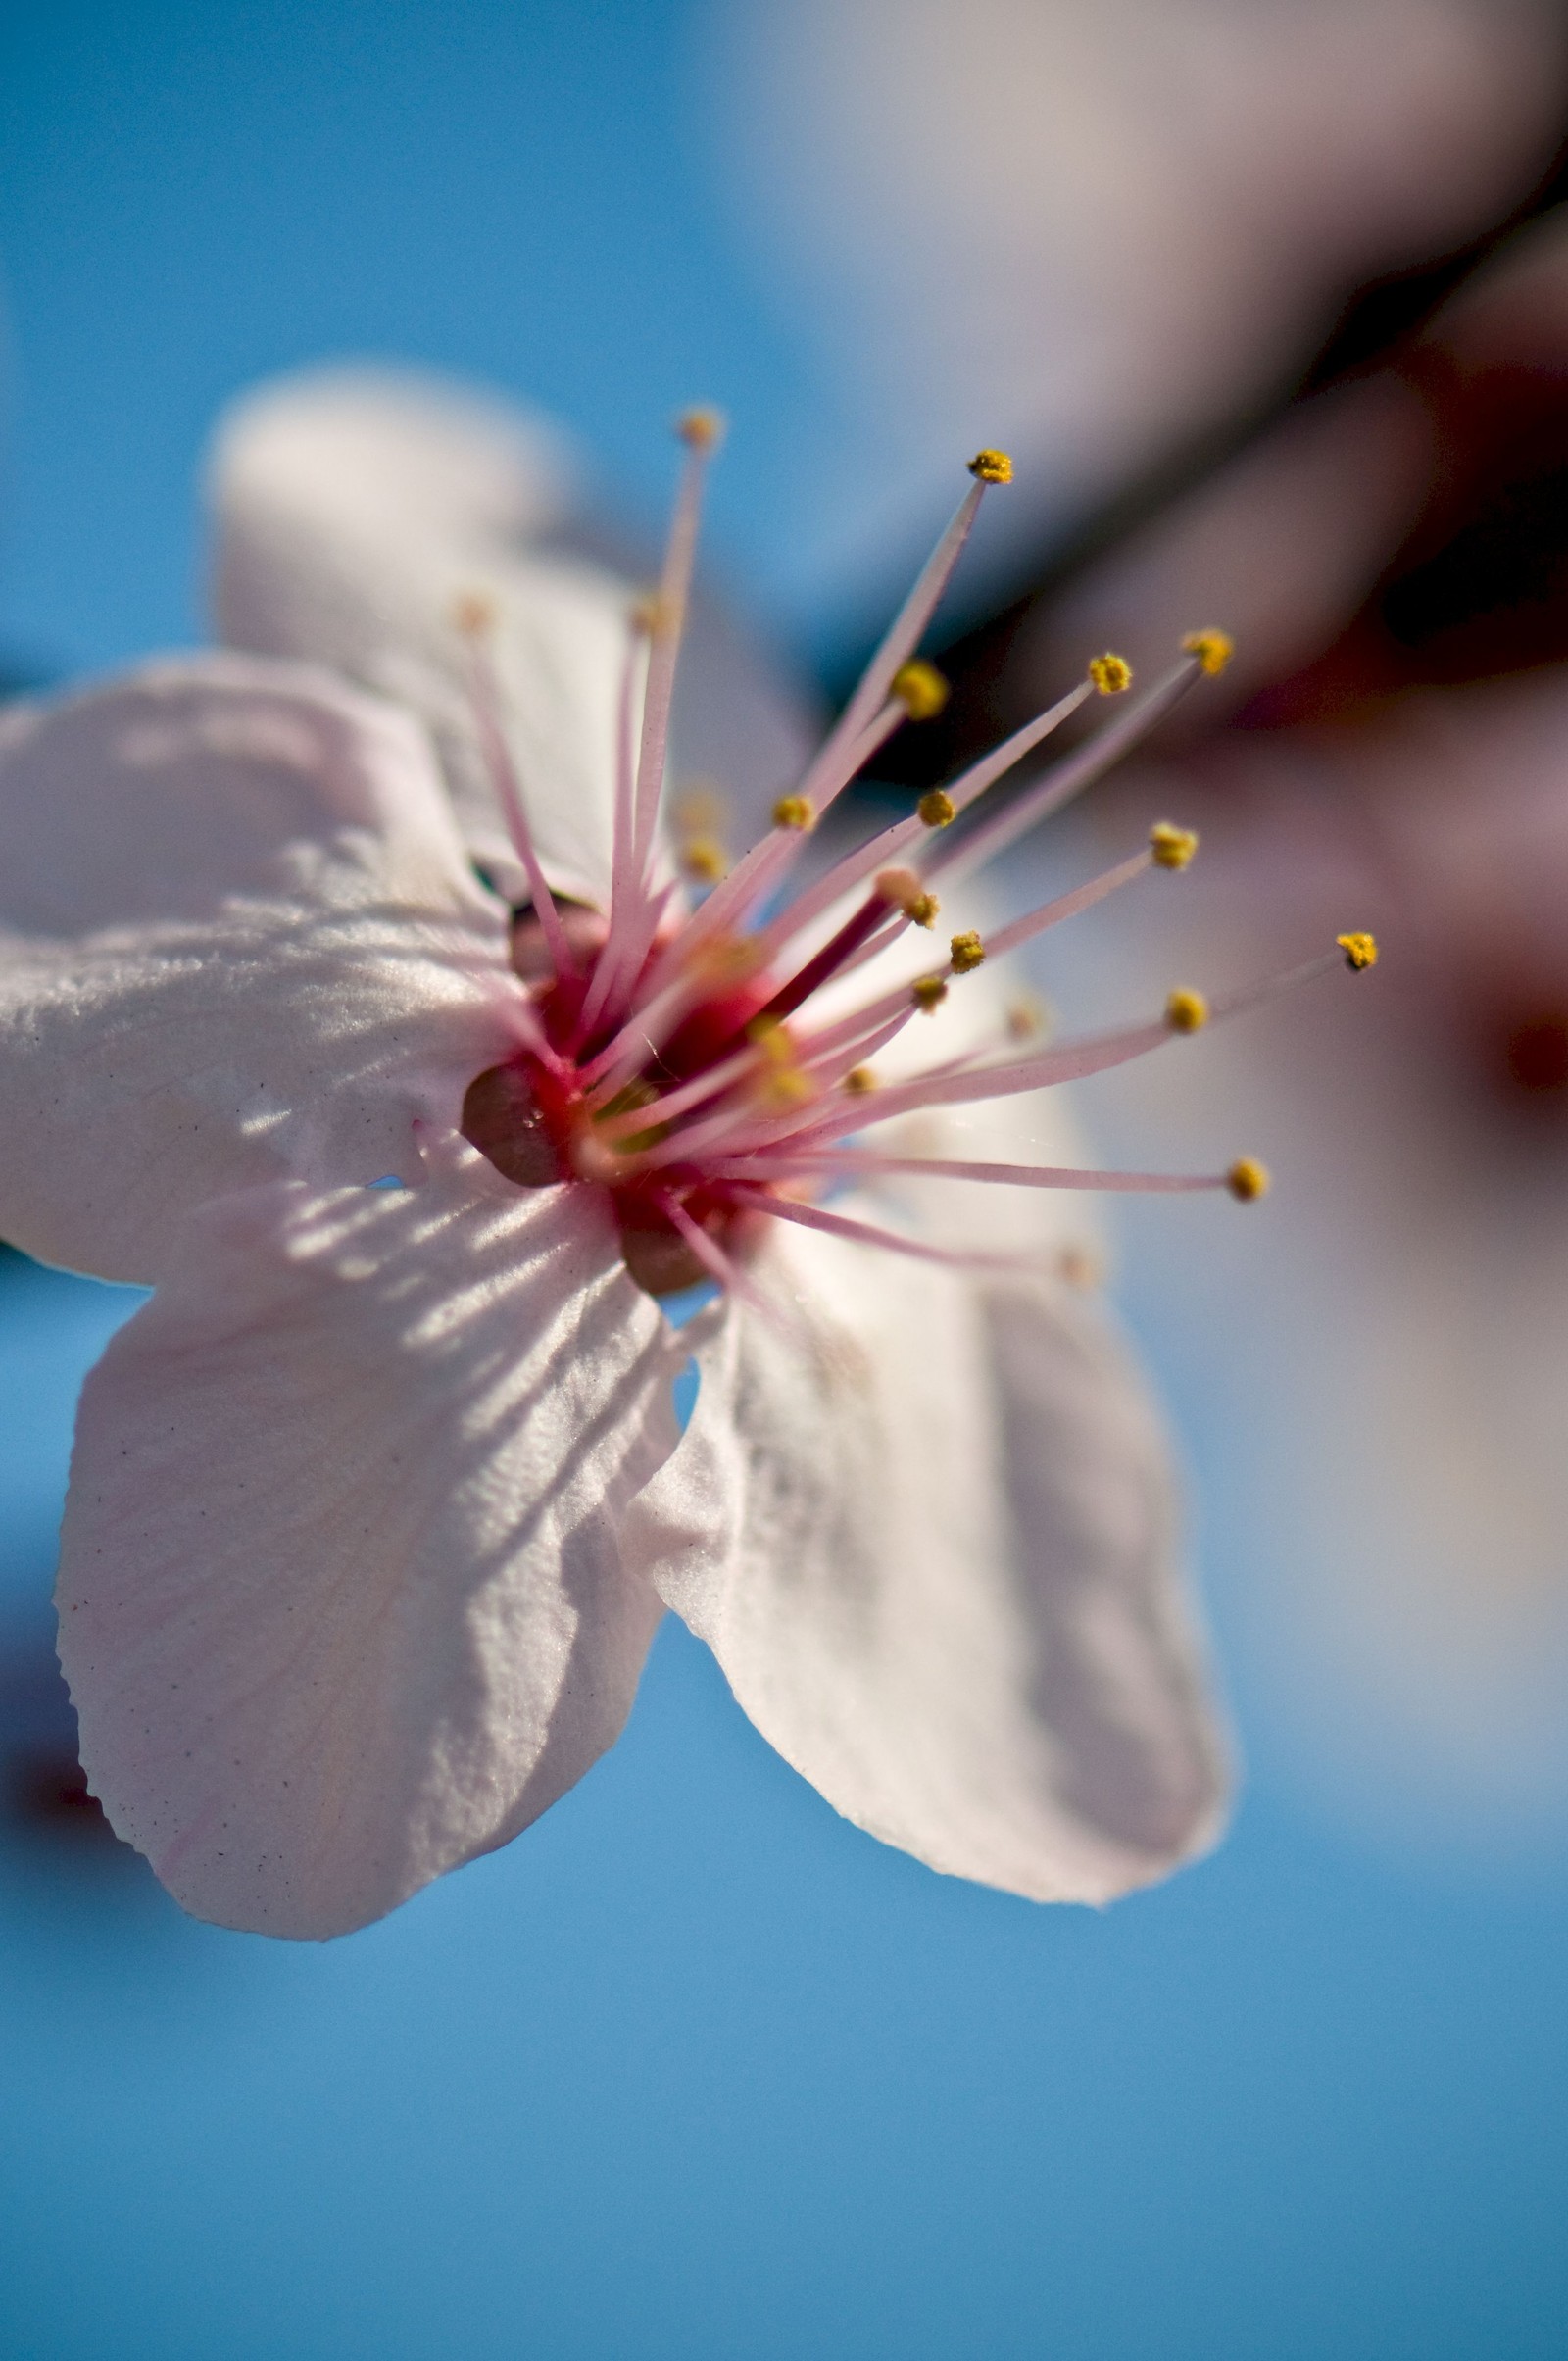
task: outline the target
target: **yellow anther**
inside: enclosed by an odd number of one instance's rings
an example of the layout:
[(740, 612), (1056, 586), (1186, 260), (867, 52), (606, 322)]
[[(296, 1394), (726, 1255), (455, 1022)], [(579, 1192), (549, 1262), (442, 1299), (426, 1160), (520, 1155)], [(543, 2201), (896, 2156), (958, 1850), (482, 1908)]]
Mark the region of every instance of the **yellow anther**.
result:
[(1189, 633), (1182, 642), (1183, 651), (1195, 656), (1205, 674), (1216, 675), (1223, 671), (1234, 653), (1234, 639), (1222, 629), (1212, 628)]
[(1337, 945), (1345, 954), (1348, 966), (1354, 971), (1364, 971), (1377, 963), (1379, 952), (1375, 938), (1368, 932), (1355, 932), (1339, 935), (1336, 939)]
[(675, 429), (678, 438), (694, 451), (709, 451), (714, 449), (723, 438), (726, 423), (722, 413), (713, 407), (698, 406), (683, 413), (676, 420)]
[(1201, 993), (1188, 988), (1178, 988), (1169, 994), (1165, 1008), (1165, 1021), (1171, 1032), (1191, 1034), (1202, 1028), (1208, 1019), (1209, 1012), (1207, 1001)]
[(808, 833), (814, 825), (815, 812), (811, 801), (804, 796), (794, 794), (781, 797), (773, 807), (772, 819), (776, 827)]
[(878, 874), (874, 882), (877, 896), (891, 908), (896, 908), (911, 922), (926, 928), (931, 926), (940, 909), (938, 899), (926, 889), (916, 872), (907, 868), (891, 868)]
[(1150, 847), (1154, 864), (1167, 870), (1180, 871), (1188, 865), (1199, 847), (1200, 839), (1196, 832), (1162, 821), (1152, 827), (1150, 834)]
[(458, 595), (453, 604), (452, 620), (455, 628), (465, 637), (477, 638), (489, 633), (496, 620), (495, 602), (489, 595), (479, 591), (467, 591)]
[(941, 788), (923, 794), (916, 807), (917, 815), (928, 828), (946, 827), (956, 815), (956, 808), (950, 796)]
[(952, 937), (950, 947), (953, 971), (958, 975), (969, 973), (983, 963), (986, 954), (982, 939), (977, 930), (968, 930)]
[(680, 864), (684, 874), (696, 884), (715, 884), (727, 874), (729, 866), (728, 857), (722, 844), (713, 837), (695, 836), (686, 840), (679, 848)]
[(900, 667), (890, 684), (890, 694), (904, 705), (909, 720), (919, 722), (932, 718), (944, 709), (951, 695), (950, 684), (936, 666), (922, 659), (912, 659)]
[(844, 1089), (854, 1095), (863, 1095), (877, 1088), (877, 1078), (871, 1066), (861, 1065), (852, 1069), (844, 1076)]
[(947, 980), (940, 973), (919, 978), (912, 986), (911, 995), (915, 1008), (924, 1013), (934, 1013), (948, 996), (949, 988)]
[(1109, 696), (1123, 693), (1131, 686), (1133, 678), (1132, 668), (1125, 659), (1116, 653), (1108, 651), (1089, 661), (1088, 674), (1096, 689), (1102, 695)]
[(628, 626), (632, 631), (645, 637), (652, 638), (659, 627), (662, 612), (662, 603), (656, 591), (650, 590), (635, 597), (628, 610)]
[(1242, 1203), (1255, 1202), (1266, 1194), (1270, 1185), (1270, 1176), (1266, 1167), (1259, 1161), (1250, 1157), (1244, 1157), (1235, 1162), (1226, 1174), (1226, 1184), (1232, 1196)]
[(969, 472), (984, 484), (1006, 484), (1012, 480), (1013, 468), (1009, 455), (998, 449), (984, 448), (978, 452), (968, 465)]

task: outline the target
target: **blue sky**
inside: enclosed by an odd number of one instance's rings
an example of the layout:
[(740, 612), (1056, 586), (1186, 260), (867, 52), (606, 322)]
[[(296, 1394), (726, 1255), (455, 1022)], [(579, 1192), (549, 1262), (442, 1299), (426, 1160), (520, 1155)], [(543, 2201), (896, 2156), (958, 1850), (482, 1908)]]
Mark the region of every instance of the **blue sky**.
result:
[[(1375, 1845), (1301, 1799), (1242, 1671), (1236, 1706), (1252, 1772), (1235, 1835), (1210, 1864), (1108, 1913), (1045, 1912), (931, 1876), (847, 1828), (753, 1737), (702, 1648), (666, 1625), (623, 1746), (528, 1837), (364, 1935), (325, 1949), (273, 1945), (186, 1923), (132, 1861), (14, 1830), (0, 1858), (0, 2348), (20, 2361), (506, 2358), (943, 2361), (950, 2355), (1389, 2361), (1556, 2356), (1568, 2345), (1568, 2033), (1562, 2004), (1568, 1876), (1541, 1851), (1504, 1864)], [(194, 463), (217, 405), (259, 373), (331, 353), (381, 352), (489, 377), (557, 409), (600, 454), (608, 485), (652, 516), (670, 473), (663, 420), (694, 394), (723, 401), (737, 422), (713, 513), (720, 563), (765, 608), (818, 451), (845, 425), (730, 232), (704, 123), (706, 20), (683, 5), (67, 5), (9, 24), (0, 92), (0, 251), (13, 347), (0, 539), (0, 644), (58, 671), (100, 665), (197, 631)], [(11, 1265), (0, 1273), (0, 1614), (8, 1631), (40, 1630), (75, 1385), (125, 1297)], [(1193, 1429), (1215, 1550), (1228, 1547), (1223, 1448)], [(1171, 1373), (1194, 1349), (1152, 1340)]]

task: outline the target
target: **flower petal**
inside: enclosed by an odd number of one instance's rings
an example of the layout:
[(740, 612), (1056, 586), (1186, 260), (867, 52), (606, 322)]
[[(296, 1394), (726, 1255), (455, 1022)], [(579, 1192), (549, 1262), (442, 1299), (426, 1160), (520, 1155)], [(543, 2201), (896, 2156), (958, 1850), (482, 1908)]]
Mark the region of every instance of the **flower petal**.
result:
[[(512, 900), (526, 900), (526, 886), (483, 770), (452, 613), (458, 595), (479, 590), (495, 607), (494, 650), (512, 744), (545, 873), (560, 892), (602, 904), (609, 886), (615, 728), (631, 593), (621, 576), (629, 554), (572, 521), (572, 460), (563, 440), (536, 417), (439, 379), (391, 369), (329, 369), (283, 378), (245, 398), (221, 425), (209, 470), (218, 540), (214, 602), (220, 635), (233, 645), (319, 661), (413, 706), (433, 728), (469, 848)], [(762, 831), (772, 801), (803, 765), (808, 746), (803, 700), (781, 683), (731, 619), (700, 597), (693, 605), (674, 712), (673, 777), (714, 776), (735, 801), (733, 852)]]
[(496, 612), (492, 648), (507, 725), (542, 862), (557, 889), (596, 903), (609, 888), (617, 710), (631, 596), (609, 572), (567, 556), (527, 554), (526, 544), (559, 516), (564, 455), (531, 423), (430, 379), (347, 369), (285, 379), (244, 399), (220, 430), (209, 482), (219, 532), (214, 601), (220, 636), (240, 647), (321, 662), (414, 708), (433, 729), (468, 847), (514, 902), (526, 899), (526, 883), (488, 782), (472, 718), (466, 652), (453, 618), (460, 597), (481, 593)]
[(194, 1222), (178, 1270), (113, 1343), (82, 1395), (59, 1586), (62, 1658), (79, 1715), (88, 1779), (120, 1833), (144, 1850), (178, 1900), (199, 1917), (277, 1935), (323, 1938), (379, 1917), (438, 1874), (508, 1841), (582, 1776), (621, 1730), (660, 1607), (619, 1535), (624, 1504), (675, 1443), (667, 1328), (624, 1273), (603, 1203), (587, 1188), (517, 1193), (472, 1156), (419, 1190), (318, 1193), (289, 1182), (216, 1204)]
[(848, 1818), (936, 1867), (1042, 1899), (1103, 1900), (1164, 1873), (1212, 1840), (1226, 1779), (1175, 1562), (1173, 1491), (1162, 1437), (1141, 1390), (1098, 1313), (1066, 1288), (1026, 1280), (989, 1284), (792, 1230), (752, 1272), (769, 1294), (793, 1300), (789, 1329), (733, 1303), (701, 1353), (702, 1386), (692, 1427), (637, 1511), (662, 1523), (664, 1552), (653, 1575), (662, 1595), (712, 1648), (757, 1728)]
[(16, 709), (0, 726), (0, 1234), (37, 1255), (115, 1278), (155, 1279), (184, 1214), (213, 1195), (292, 1171), (322, 1183), (417, 1174), (413, 1120), (455, 1125), (465, 1086), (514, 1039), (520, 988), (507, 967), (505, 910), (469, 873), (425, 741), (412, 720), (307, 668), (216, 656), (169, 662), (57, 705)]

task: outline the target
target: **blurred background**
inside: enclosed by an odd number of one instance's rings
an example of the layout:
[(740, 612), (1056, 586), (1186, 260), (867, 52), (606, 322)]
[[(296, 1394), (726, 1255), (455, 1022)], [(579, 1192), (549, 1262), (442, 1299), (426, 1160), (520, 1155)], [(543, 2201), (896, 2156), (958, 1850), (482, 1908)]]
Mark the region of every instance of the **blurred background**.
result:
[(1129, 1011), (1171, 979), (1222, 985), (1352, 923), (1386, 938), (1379, 973), (1197, 1046), (1173, 1076), (1097, 1082), (1083, 1109), (1110, 1155), (1173, 1165), (1253, 1149), (1277, 1168), (1269, 1204), (1135, 1209), (1112, 1282), (1170, 1403), (1191, 1470), (1196, 1550), (1248, 1772), (1236, 1828), (1211, 1862), (1106, 1913), (1048, 1912), (933, 1877), (845, 1826), (752, 1735), (703, 1649), (666, 1624), (625, 1741), (538, 1829), (366, 1933), (320, 1950), (228, 1935), (185, 1921), (84, 1798), (53, 1658), (49, 1588), (76, 1385), (134, 1295), (0, 1259), (0, 2351), (21, 2361), (574, 2356), (1558, 2356), (1568, 2344), (1568, 10), (1531, 0), (536, 0), (62, 5), (0, 27), (0, 678), (17, 690), (203, 637), (200, 456), (218, 411), (259, 376), (329, 358), (387, 358), (482, 380), (551, 412), (580, 442), (595, 507), (634, 540), (655, 533), (671, 473), (665, 419), (692, 397), (723, 403), (734, 430), (713, 493), (710, 584), (825, 711), (951, 503), (956, 467), (980, 441), (1012, 447), (1019, 482), (990, 506), (946, 630), (956, 696), (941, 723), (892, 749), (880, 792), (906, 793), (1044, 697), (1105, 641), (1151, 665), (1194, 623), (1234, 628), (1238, 664), (1140, 766), (1018, 867), (1020, 898), (1168, 812), (1205, 835), (1193, 877), (1063, 941), (1040, 978), (1068, 1016)]

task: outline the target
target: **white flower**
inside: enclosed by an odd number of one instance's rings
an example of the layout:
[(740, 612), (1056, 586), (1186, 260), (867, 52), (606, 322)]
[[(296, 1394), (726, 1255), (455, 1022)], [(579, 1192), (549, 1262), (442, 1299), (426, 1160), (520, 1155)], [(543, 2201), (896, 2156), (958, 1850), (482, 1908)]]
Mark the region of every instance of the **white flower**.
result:
[[(1198, 995), (1174, 996), (1168, 1016), (1060, 1047), (1012, 1040), (972, 929), (911, 970), (904, 952), (933, 915), (929, 886), (1097, 773), (1223, 651), (1208, 637), (1148, 697), (967, 840), (934, 808), (851, 850), (777, 911), (809, 819), (934, 685), (905, 668), (984, 489), (978, 479), (857, 698), (756, 850), (691, 910), (658, 833), (666, 713), (710, 423), (697, 418), (666, 568), (646, 633), (610, 576), (536, 546), (527, 444), (508, 421), (399, 386), (335, 381), (277, 392), (239, 416), (219, 458), (220, 617), (250, 651), (172, 659), (0, 724), (0, 1232), (46, 1260), (157, 1287), (87, 1379), (60, 1569), (61, 1647), (94, 1793), (186, 1908), (222, 1923), (302, 1937), (354, 1928), (531, 1822), (614, 1741), (665, 1603), (710, 1642), (757, 1727), (848, 1817), (936, 1866), (1041, 1898), (1103, 1899), (1165, 1872), (1211, 1841), (1226, 1782), (1181, 1584), (1163, 1436), (1102, 1312), (1062, 1274), (1081, 1232), (1062, 1219), (1064, 1168), (1039, 1087), (1124, 1060), (1202, 1018)], [(1192, 849), (1159, 829), (1149, 848), (990, 942), (992, 952)], [(653, 1292), (709, 1272), (723, 1292), (692, 1328), (672, 1329)], [(702, 1387), (680, 1437), (670, 1379), (695, 1346)], [(1005, 752), (1009, 760), (1094, 692), (1086, 681)], [(1000, 755), (951, 788), (960, 809), (1004, 765)]]

